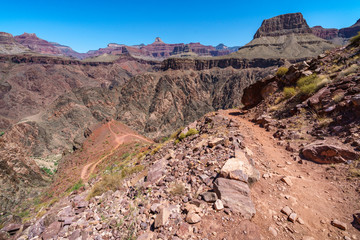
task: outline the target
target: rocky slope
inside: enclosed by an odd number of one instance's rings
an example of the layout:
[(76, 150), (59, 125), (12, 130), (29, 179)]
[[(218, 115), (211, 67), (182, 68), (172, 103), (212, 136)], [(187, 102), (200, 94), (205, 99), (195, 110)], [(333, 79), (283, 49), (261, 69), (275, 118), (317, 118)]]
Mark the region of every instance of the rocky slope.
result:
[(293, 13), (278, 16), (264, 20), (261, 26), (255, 34), (252, 41), (239, 49), (233, 56), (250, 59), (257, 58), (280, 58), (292, 60), (298, 59), (302, 59), (316, 56), (328, 49), (334, 48), (333, 44), (313, 35), (311, 30), (307, 24), (301, 13)]
[(151, 70), (152, 66), (145, 61), (140, 61), (131, 57), (123, 58), (119, 58), (114, 62), (82, 62), (74, 60), (44, 56), (28, 55), (22, 55), (12, 56), (4, 55), (0, 57), (0, 64), (1, 68), (0, 73), (0, 103), (1, 107), (0, 112), (0, 129), (4, 129), (9, 126), (9, 122), (15, 122), (27, 116), (34, 115), (45, 109), (57, 98), (65, 93), (84, 87), (112, 87), (123, 84), (132, 76), (142, 71)]
[(329, 40), (335, 44), (336, 45), (346, 45), (350, 38), (356, 36), (360, 30), (360, 18), (355, 24), (349, 27), (340, 29), (332, 28), (324, 28), (320, 26), (315, 26), (311, 28), (314, 35), (324, 39)]
[(17, 43), (12, 35), (8, 33), (2, 32), (0, 32), (0, 54), (14, 54), (30, 52), (32, 51), (29, 48), (25, 47), (22, 45)]
[(62, 55), (62, 52), (52, 44), (49, 42), (45, 40), (38, 38), (35, 33), (29, 34), (30, 33), (25, 33), (21, 35), (19, 35), (14, 37), (15, 41), (24, 46), (30, 49), (34, 52), (42, 54), (57, 55)]

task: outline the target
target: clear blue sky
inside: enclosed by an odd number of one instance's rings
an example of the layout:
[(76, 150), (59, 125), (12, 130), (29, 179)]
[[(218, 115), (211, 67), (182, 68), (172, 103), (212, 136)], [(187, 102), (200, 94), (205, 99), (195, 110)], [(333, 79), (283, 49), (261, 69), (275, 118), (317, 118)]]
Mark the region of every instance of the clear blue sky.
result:
[(301, 11), (310, 26), (321, 25), (325, 27), (333, 27), (340, 28), (352, 25), (360, 18), (360, 0), (292, 1), (238, 1), (215, 1), (211, 0), (203, 1), (176, 1), (172, 0), (164, 1), (113, 1), (105, 0), (101, 1), (81, 0), (35, 1), (27, 0), (9, 1), (5, 0), (1, 2), (0, 17), (0, 31), (8, 32), (14, 35), (18, 35), (25, 32), (35, 33), (41, 38), (67, 45), (80, 52), (84, 52), (106, 46), (109, 42), (122, 43), (131, 45), (143, 43), (147, 44), (152, 43), (157, 36), (161, 37), (165, 43), (194, 42), (200, 42), (207, 45), (216, 45), (220, 43), (230, 46), (236, 46), (243, 45), (250, 41), (263, 20), (281, 14)]

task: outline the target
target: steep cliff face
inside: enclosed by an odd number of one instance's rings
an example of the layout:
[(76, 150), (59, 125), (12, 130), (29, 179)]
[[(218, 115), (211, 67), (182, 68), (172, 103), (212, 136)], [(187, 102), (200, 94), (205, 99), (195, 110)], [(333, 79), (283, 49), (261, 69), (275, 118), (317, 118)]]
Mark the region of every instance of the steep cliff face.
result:
[(264, 20), (261, 26), (256, 33), (253, 40), (249, 43), (241, 48), (235, 53), (232, 55), (242, 58), (247, 58), (251, 59), (256, 58), (280, 58), (294, 60), (307, 58), (316, 56), (328, 49), (335, 48), (333, 44), (313, 35), (311, 30), (307, 24), (301, 13), (292, 13), (278, 16)]
[(224, 68), (231, 67), (235, 69), (256, 68), (264, 68), (276, 66), (280, 66), (284, 64), (284, 60), (278, 59), (259, 59), (261, 58), (255, 59), (246, 59), (225, 57), (223, 58), (214, 58), (210, 59), (194, 58), (171, 58), (167, 59), (162, 62), (162, 69), (165, 70), (171, 69), (176, 70), (205, 70), (213, 68)]
[(261, 26), (254, 35), (254, 39), (262, 37), (277, 37), (285, 35), (294, 34), (311, 34), (312, 32), (308, 25), (307, 25), (306, 21), (301, 13), (292, 13), (290, 14), (286, 14), (277, 16), (263, 21)]
[(316, 26), (312, 28), (312, 30), (313, 34), (319, 37), (330, 41), (336, 45), (343, 45), (347, 44), (350, 38), (357, 35), (360, 30), (360, 18), (355, 24), (349, 27), (340, 29), (332, 28), (324, 28), (320, 26)]
[(0, 129), (4, 129), (9, 126), (11, 122), (15, 122), (27, 116), (34, 115), (45, 109), (57, 98), (65, 93), (84, 87), (97, 87), (112, 88), (123, 84), (135, 74), (141, 73), (145, 71), (151, 70), (152, 66), (145, 61), (131, 58), (120, 58), (113, 62), (83, 62), (75, 60), (44, 56), (20, 55), (13, 56), (9, 55), (2, 55), (0, 58), (0, 116)]

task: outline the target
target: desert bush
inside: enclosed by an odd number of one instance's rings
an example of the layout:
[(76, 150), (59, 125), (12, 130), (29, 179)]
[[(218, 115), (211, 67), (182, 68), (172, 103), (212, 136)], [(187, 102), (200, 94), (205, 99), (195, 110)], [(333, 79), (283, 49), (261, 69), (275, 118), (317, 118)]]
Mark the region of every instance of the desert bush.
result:
[(173, 195), (181, 195), (185, 194), (185, 188), (183, 184), (181, 183), (177, 183), (175, 184), (171, 187), (170, 192)]
[(185, 137), (187, 137), (198, 134), (200, 132), (195, 129), (191, 128), (190, 128), (186, 134), (185, 133)]
[(92, 199), (90, 198), (101, 195), (106, 192), (110, 190), (114, 191), (119, 190), (121, 189), (122, 183), (122, 179), (121, 174), (116, 174), (112, 175), (107, 175), (103, 176), (102, 180), (94, 185), (88, 197), (88, 199)]
[(280, 77), (285, 75), (288, 71), (288, 68), (284, 67), (279, 67), (276, 73), (276, 75)]
[(329, 80), (323, 77), (323, 78), (318, 77), (317, 74), (313, 74), (308, 76), (300, 78), (297, 82), (297, 86), (299, 89), (301, 94), (306, 95), (310, 95), (314, 93), (320, 88), (324, 86)]
[(297, 92), (296, 91), (294, 87), (285, 87), (283, 90), (283, 95), (284, 99), (288, 99), (296, 95)]
[(154, 148), (151, 152), (150, 154), (153, 155), (155, 154), (161, 149), (162, 145), (160, 144)]
[(360, 32), (358, 32), (358, 34), (350, 39), (350, 45), (357, 46), (359, 46), (360, 44)]
[(345, 69), (339, 73), (339, 77), (344, 77), (350, 75), (350, 74), (358, 72), (360, 68), (358, 64), (352, 64), (351, 66)]
[(124, 178), (131, 175), (135, 173), (141, 172), (144, 168), (144, 166), (142, 165), (136, 165), (132, 167), (125, 167), (121, 172), (121, 177)]
[(181, 132), (182, 132), (184, 128), (182, 127), (178, 129), (173, 133), (171, 134), (170, 139), (176, 139)]

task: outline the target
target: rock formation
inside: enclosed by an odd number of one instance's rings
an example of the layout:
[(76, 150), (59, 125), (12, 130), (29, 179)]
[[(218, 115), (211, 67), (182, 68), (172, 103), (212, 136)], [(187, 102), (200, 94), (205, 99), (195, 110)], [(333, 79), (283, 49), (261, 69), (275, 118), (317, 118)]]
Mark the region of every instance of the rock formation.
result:
[(324, 39), (329, 40), (335, 44), (336, 45), (345, 45), (351, 37), (356, 36), (360, 30), (360, 18), (355, 24), (349, 27), (340, 29), (332, 28), (324, 28), (320, 26), (316, 26), (311, 28), (314, 35)]
[(14, 37), (16, 41), (17, 42), (22, 45), (29, 48), (30, 49), (34, 52), (40, 53), (43, 54), (58, 55), (62, 55), (62, 52), (52, 44), (49, 42), (45, 40), (38, 38), (35, 33), (30, 34), (28, 33), (24, 33), (24, 34), (17, 36)]
[(307, 24), (301, 13), (294, 13), (292, 14), (286, 14), (264, 20), (261, 26), (256, 32), (252, 41), (239, 49), (234, 55), (235, 56), (243, 58), (280, 58), (292, 60), (301, 59), (317, 56), (324, 51), (336, 47), (330, 43), (313, 35), (311, 30)]
[(29, 48), (25, 47), (22, 45), (17, 43), (12, 35), (8, 33), (2, 32), (0, 32), (0, 54), (14, 54), (31, 52), (31, 50)]

